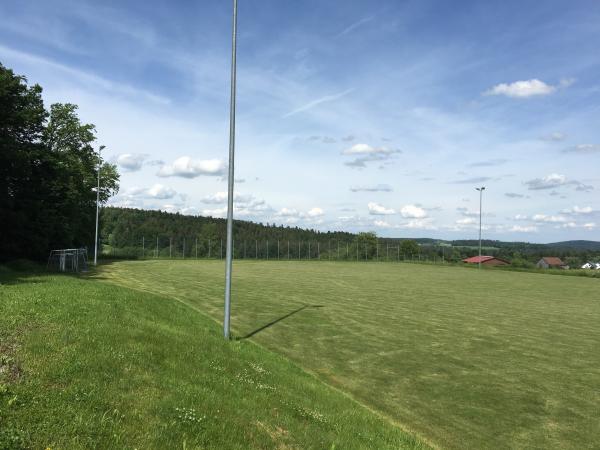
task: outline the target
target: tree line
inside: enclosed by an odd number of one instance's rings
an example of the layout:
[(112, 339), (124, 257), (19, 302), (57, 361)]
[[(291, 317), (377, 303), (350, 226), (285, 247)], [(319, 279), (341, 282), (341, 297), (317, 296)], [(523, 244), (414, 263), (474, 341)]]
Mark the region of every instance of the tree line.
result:
[(104, 203), (119, 190), (119, 175), (114, 165), (104, 162), (93, 146), (96, 140), (96, 131), (94, 125), (81, 123), (77, 113), (77, 106), (69, 103), (53, 103), (48, 111), (44, 106), (41, 87), (37, 84), (29, 86), (25, 77), (17, 74), (0, 63), (0, 260), (23, 258), (43, 260), (52, 248), (69, 248), (87, 246), (94, 240), (97, 171), (100, 166), (102, 177), (99, 200)]

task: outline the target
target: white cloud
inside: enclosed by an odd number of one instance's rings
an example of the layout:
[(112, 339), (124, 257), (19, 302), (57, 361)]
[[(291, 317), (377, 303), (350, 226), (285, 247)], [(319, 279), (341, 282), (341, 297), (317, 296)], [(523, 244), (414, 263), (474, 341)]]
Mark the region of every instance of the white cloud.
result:
[(376, 220), (372, 223), (377, 227), (384, 228), (391, 228), (392, 226), (391, 224), (386, 221), (380, 220)]
[(374, 202), (369, 202), (368, 204), (369, 214), (374, 215), (388, 215), (395, 214), (394, 210), (390, 208), (387, 208)]
[(559, 187), (573, 182), (568, 182), (565, 175), (553, 173), (542, 178), (538, 178), (534, 179), (524, 182), (525, 185), (527, 185), (529, 190), (536, 190), (551, 189)]
[(210, 209), (206, 209), (202, 210), (202, 215), (206, 216), (217, 217), (225, 217), (225, 216), (227, 212), (227, 207), (223, 207), (223, 208)]
[(396, 154), (401, 153), (401, 150), (397, 149), (392, 149), (385, 147), (374, 147), (367, 144), (359, 143), (341, 152), (342, 155), (349, 156), (357, 156), (356, 158), (344, 164), (351, 167), (362, 168), (366, 167), (366, 163), (376, 161), (386, 161), (392, 158)]
[(477, 223), (477, 220), (473, 218), (467, 217), (468, 218), (459, 219), (454, 222), (458, 225), (473, 225)]
[(324, 210), (318, 207), (314, 207), (308, 211), (307, 214), (310, 217), (319, 217), (324, 215)]
[(555, 223), (563, 223), (567, 221), (566, 217), (560, 216), (550, 215), (550, 216), (542, 214), (535, 214), (532, 218), (532, 220), (536, 222)]
[(224, 176), (227, 168), (225, 163), (221, 160), (216, 159), (202, 160), (194, 160), (186, 155), (177, 159), (170, 165), (165, 165), (161, 167), (157, 175), (161, 177), (169, 177), (174, 176), (186, 178), (193, 178), (204, 175), (207, 176)]
[[(484, 95), (504, 95), (513, 98), (526, 98), (534, 96), (542, 96), (552, 94), (557, 90), (557, 86), (549, 85), (538, 79), (529, 79), (531, 80), (518, 81), (511, 83), (500, 83), (484, 93)], [(560, 87), (566, 87), (573, 82), (565, 81), (566, 82), (561, 82)]]
[(529, 220), (529, 217), (526, 215), (518, 214), (514, 216), (514, 220), (521, 221)]
[(379, 185), (367, 186), (354, 186), (349, 189), (353, 192), (389, 192), (393, 191), (392, 187), (386, 184), (377, 184)]
[(425, 230), (434, 230), (438, 228), (433, 225), (430, 218), (425, 218), (423, 219), (412, 219), (407, 222), (400, 225), (400, 228), (412, 229)]
[(586, 223), (582, 226), (587, 230), (594, 230), (596, 227), (597, 226), (596, 223), (590, 222), (592, 223)]
[(148, 155), (144, 154), (134, 154), (124, 153), (126, 154), (121, 154), (116, 158), (116, 162), (120, 167), (129, 172), (133, 172), (141, 169)]
[(526, 233), (537, 232), (538, 228), (535, 226), (528, 226), (514, 225), (508, 230), (511, 232), (519, 232)]
[(299, 216), (299, 212), (296, 210), (297, 209), (285, 207), (281, 209), (274, 215), (278, 216), (283, 217), (295, 217)]
[(576, 226), (578, 225), (574, 222), (569, 222), (558, 225), (557, 224), (556, 228), (571, 229), (578, 227)]
[(147, 190), (147, 193), (150, 197), (158, 199), (168, 199), (172, 198), (176, 195), (176, 191), (169, 187), (165, 186), (161, 184), (156, 184)]
[(569, 209), (562, 210), (561, 213), (566, 214), (582, 215), (586, 215), (594, 213), (594, 211), (591, 206), (584, 207), (574, 206), (573, 208)]
[(403, 218), (410, 218), (421, 219), (427, 217), (427, 212), (422, 208), (415, 205), (406, 205), (401, 208), (400, 212)]

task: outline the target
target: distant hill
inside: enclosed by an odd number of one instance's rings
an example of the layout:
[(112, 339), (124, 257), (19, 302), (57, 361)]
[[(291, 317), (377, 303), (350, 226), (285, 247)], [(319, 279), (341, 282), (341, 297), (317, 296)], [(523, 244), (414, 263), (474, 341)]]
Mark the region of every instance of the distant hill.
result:
[(593, 251), (600, 251), (600, 242), (596, 241), (582, 240), (573, 240), (571, 241), (566, 241), (546, 244), (549, 248), (566, 249), (576, 250)]

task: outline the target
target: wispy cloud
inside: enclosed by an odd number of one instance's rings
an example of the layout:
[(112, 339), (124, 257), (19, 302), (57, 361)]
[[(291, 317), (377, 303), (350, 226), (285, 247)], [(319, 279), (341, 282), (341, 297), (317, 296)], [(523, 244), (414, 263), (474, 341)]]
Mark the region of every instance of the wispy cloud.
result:
[(365, 17), (350, 25), (344, 29), (334, 37), (337, 39), (351, 32), (361, 26), (375, 19), (375, 15), (371, 15), (366, 17)]
[(344, 91), (331, 95), (327, 95), (320, 98), (307, 103), (283, 115), (283, 118), (287, 118), (296, 114), (307, 111), (321, 104), (334, 101), (344, 97), (355, 90), (351, 88)]
[(563, 150), (564, 153), (570, 153), (575, 154), (586, 155), (600, 153), (600, 144), (580, 144)]
[(459, 180), (455, 180), (450, 183), (457, 184), (472, 184), (486, 182), (492, 179), (491, 177), (471, 177), (473, 178), (468, 178)]
[(353, 192), (391, 192), (393, 191), (392, 187), (386, 184), (378, 184), (380, 185), (368, 186), (354, 186), (349, 189)]
[(87, 72), (32, 54), (19, 51), (0, 45), (0, 55), (3, 56), (7, 55), (17, 60), (20, 60), (29, 64), (45, 66), (66, 75), (72, 80), (76, 80), (81, 84), (94, 86), (114, 95), (123, 95), (130, 98), (143, 99), (159, 104), (165, 105), (170, 103), (170, 100), (164, 97), (126, 84), (115, 82)]

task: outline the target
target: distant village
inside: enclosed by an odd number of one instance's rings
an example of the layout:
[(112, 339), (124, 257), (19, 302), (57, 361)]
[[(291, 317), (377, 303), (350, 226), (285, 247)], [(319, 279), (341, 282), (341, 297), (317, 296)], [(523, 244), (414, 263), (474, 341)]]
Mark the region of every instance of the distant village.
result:
[[(479, 264), (487, 266), (505, 266), (510, 265), (509, 261), (504, 259), (492, 256), (476, 256), (463, 259), (464, 264)], [(568, 270), (572, 268), (558, 257), (543, 257), (536, 263), (536, 267), (542, 269), (555, 269)], [(580, 269), (593, 270), (600, 270), (600, 262), (587, 262), (581, 266)]]

